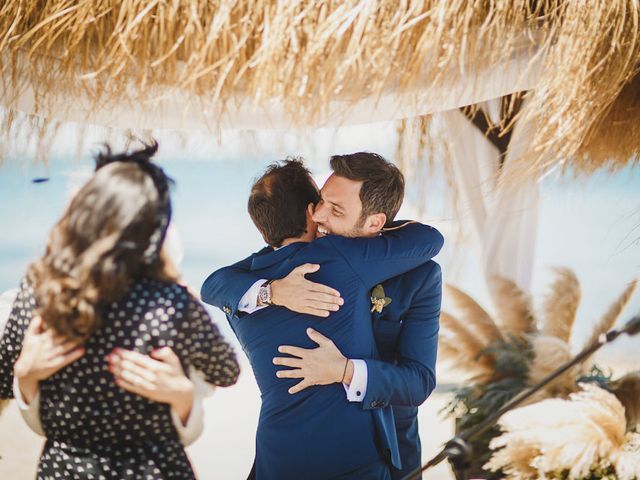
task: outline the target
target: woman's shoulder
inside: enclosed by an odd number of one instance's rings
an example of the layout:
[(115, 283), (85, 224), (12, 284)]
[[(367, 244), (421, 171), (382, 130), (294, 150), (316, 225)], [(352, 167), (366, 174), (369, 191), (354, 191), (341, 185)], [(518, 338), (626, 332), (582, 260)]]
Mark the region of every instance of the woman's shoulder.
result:
[(21, 281), (19, 288), (14, 290), (15, 294), (14, 299), (13, 297), (14, 304), (20, 302), (24, 303), (25, 307), (28, 306), (34, 309), (36, 305), (35, 296), (35, 291), (32, 283), (28, 276), (24, 276)]
[(193, 294), (187, 286), (173, 281), (166, 281), (159, 279), (145, 277), (136, 280), (132, 286), (131, 291), (134, 295), (146, 298), (152, 297), (157, 299), (159, 298), (168, 300), (174, 303), (186, 304), (198, 301), (197, 297)]

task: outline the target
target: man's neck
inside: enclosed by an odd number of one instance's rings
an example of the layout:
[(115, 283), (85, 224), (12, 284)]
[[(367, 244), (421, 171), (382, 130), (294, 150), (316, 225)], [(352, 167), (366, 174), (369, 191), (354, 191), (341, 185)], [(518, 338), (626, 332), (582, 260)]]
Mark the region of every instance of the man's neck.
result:
[(282, 245), (277, 248), (287, 247), (285, 246), (290, 245), (293, 243), (303, 242), (308, 243), (311, 241), (303, 237), (298, 237), (296, 238), (288, 238), (282, 242)]
[(300, 242), (309, 243), (311, 242), (311, 238), (310, 240), (307, 235), (303, 235), (303, 236), (293, 238), (289, 238), (284, 240), (279, 248), (281, 248), (291, 244)]

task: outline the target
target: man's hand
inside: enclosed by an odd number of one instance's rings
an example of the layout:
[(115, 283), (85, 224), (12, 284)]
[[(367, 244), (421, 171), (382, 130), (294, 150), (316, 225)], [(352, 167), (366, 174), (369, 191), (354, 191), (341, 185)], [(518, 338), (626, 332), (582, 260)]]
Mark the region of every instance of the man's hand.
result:
[(304, 264), (292, 270), (286, 277), (271, 282), (272, 304), (286, 307), (291, 311), (323, 317), (328, 317), (332, 311), (337, 311), (344, 302), (337, 290), (327, 286), (307, 280), (305, 275), (319, 270), (320, 266), (316, 264)]
[(18, 385), (26, 403), (30, 403), (37, 393), (40, 381), (50, 377), (64, 367), (80, 358), (86, 352), (81, 345), (82, 340), (70, 340), (65, 337), (58, 335), (51, 329), (45, 329), (41, 317), (35, 316), (30, 323), (25, 333), (21, 352), (14, 366), (14, 374), (18, 381)]
[(193, 383), (184, 373), (179, 359), (170, 348), (166, 347), (154, 351), (148, 356), (132, 351), (121, 349), (116, 349), (108, 356), (109, 364), (109, 369), (114, 376), (116, 384), (126, 390), (157, 402), (170, 404), (172, 408), (179, 416), (184, 425), (188, 419), (193, 403)]
[(290, 394), (297, 393), (312, 385), (326, 385), (334, 383), (341, 383), (350, 384), (353, 374), (353, 363), (342, 354), (331, 340), (309, 327), (306, 334), (319, 346), (313, 349), (307, 349), (291, 346), (282, 346), (278, 347), (279, 352), (291, 355), (297, 358), (285, 357), (275, 357), (272, 362), (276, 365), (282, 365), (294, 368), (287, 370), (280, 370), (275, 374), (280, 378), (302, 378), (302, 381), (289, 389)]

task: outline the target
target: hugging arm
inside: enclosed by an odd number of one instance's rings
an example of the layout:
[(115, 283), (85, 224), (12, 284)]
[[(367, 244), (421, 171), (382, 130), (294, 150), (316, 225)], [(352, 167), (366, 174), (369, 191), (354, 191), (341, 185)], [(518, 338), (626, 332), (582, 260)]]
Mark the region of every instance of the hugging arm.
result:
[(8, 398), (15, 397), (20, 411), (27, 425), (37, 434), (44, 435), (39, 416), (39, 382), (81, 357), (85, 353), (77, 341), (70, 341), (57, 335), (51, 330), (44, 330), (42, 319), (32, 315), (36, 305), (32, 289), (24, 279), (14, 303), (0, 343), (0, 398)]
[[(119, 385), (133, 393), (137, 393), (153, 401), (161, 401), (160, 398), (169, 395), (171, 399), (171, 414), (174, 425), (181, 441), (186, 446), (192, 444), (202, 433), (204, 426), (204, 415), (203, 400), (212, 393), (213, 387), (205, 382), (200, 373), (194, 370), (190, 371), (190, 379), (186, 377), (180, 368), (180, 372), (172, 372), (173, 378), (168, 380), (165, 376), (164, 382), (159, 378), (158, 382), (149, 390), (142, 386), (142, 381), (134, 381), (135, 386), (134, 390), (128, 388), (123, 383)], [(45, 435), (39, 416), (40, 395), (39, 389), (28, 405), (24, 399), (16, 382), (14, 386), (15, 397), (21, 414), (25, 422), (32, 431), (41, 436)], [(184, 393), (185, 389), (176, 387), (176, 382), (185, 381), (191, 384), (192, 397), (187, 406), (181, 407), (177, 402), (177, 397)], [(163, 364), (159, 361), (154, 360), (159, 364), (156, 373), (163, 368)], [(135, 376), (135, 372), (130, 368), (129, 375)], [(186, 411), (187, 418), (182, 414)]]
[[(267, 280), (252, 273), (251, 268), (251, 261), (255, 254), (246, 259), (227, 267), (217, 270), (206, 279), (201, 290), (201, 298), (207, 303), (222, 309), (231, 318), (237, 318), (240, 312), (251, 313), (257, 309), (257, 295), (259, 286)], [(304, 264), (294, 269), (284, 278), (274, 280), (271, 284), (273, 304), (283, 306), (294, 312), (326, 317), (332, 311), (336, 311), (343, 302), (338, 291), (330, 287), (307, 280), (304, 275), (317, 271), (321, 266), (313, 264)]]
[[(429, 288), (429, 300), (423, 305), (413, 305), (403, 323), (398, 354), (398, 364), (371, 359), (350, 359), (347, 365), (346, 376), (340, 376), (340, 365), (344, 365), (344, 357), (331, 341), (317, 332), (310, 336), (319, 346), (314, 349), (303, 349), (294, 346), (282, 345), (278, 351), (297, 357), (296, 363), (297, 369), (278, 371), (278, 376), (285, 378), (301, 378), (300, 383), (293, 387), (289, 393), (295, 393), (311, 385), (321, 385), (339, 382), (336, 378), (344, 379), (348, 399), (375, 408), (386, 405), (392, 400), (401, 404), (421, 404), (435, 387), (435, 361), (440, 303), (441, 279), (439, 266), (434, 263), (422, 289)], [(340, 237), (330, 238), (344, 252), (348, 252), (348, 260), (366, 285), (370, 288), (377, 283), (406, 272), (407, 267), (415, 268), (421, 266), (438, 253), (443, 244), (443, 237), (436, 229), (415, 223), (411, 223), (373, 239), (347, 239)], [(273, 360), (276, 365), (292, 366), (287, 357), (278, 357)], [(354, 251), (353, 244), (358, 244), (360, 251)]]
[(185, 318), (189, 325), (184, 334), (192, 340), (189, 359), (194, 368), (202, 373), (206, 382), (223, 387), (230, 386), (236, 383), (240, 370), (236, 356), (231, 346), (226, 342), (202, 305), (196, 300), (192, 298), (187, 304)]
[(23, 339), (26, 331), (32, 319), (35, 306), (35, 302), (32, 289), (24, 279), (20, 289), (14, 302), (4, 332), (0, 341), (0, 398), (4, 399), (9, 398), (13, 398), (14, 366), (21, 352)]
[(372, 288), (377, 284), (389, 279), (407, 272), (425, 263), (438, 254), (444, 243), (444, 238), (438, 230), (430, 226), (414, 222), (405, 222), (398, 226), (384, 231), (382, 235), (371, 238), (348, 238), (337, 236), (327, 237), (348, 262), (367, 288)]
[(239, 304), (242, 297), (260, 278), (251, 273), (251, 264), (252, 260), (256, 254), (250, 256), (234, 264), (217, 270), (210, 275), (203, 284), (200, 292), (202, 300), (208, 304), (215, 306), (221, 309), (231, 318), (237, 318), (239, 314)]
[(115, 378), (116, 383), (122, 388), (156, 402), (165, 403), (171, 405), (171, 414), (173, 422), (182, 443), (186, 446), (194, 442), (202, 433), (204, 426), (204, 418), (203, 399), (212, 393), (214, 387), (205, 382), (202, 375), (192, 367), (189, 368), (189, 377), (185, 375), (180, 360), (170, 348), (164, 347), (153, 351), (149, 356), (137, 352), (117, 349), (109, 357), (109, 368)]

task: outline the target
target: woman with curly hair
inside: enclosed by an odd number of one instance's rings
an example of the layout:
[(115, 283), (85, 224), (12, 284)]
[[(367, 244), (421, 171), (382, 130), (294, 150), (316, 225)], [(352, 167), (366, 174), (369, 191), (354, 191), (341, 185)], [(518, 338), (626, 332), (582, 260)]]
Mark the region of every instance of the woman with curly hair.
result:
[[(113, 382), (106, 358), (116, 348), (128, 349), (147, 354), (163, 347), (172, 347), (185, 370), (192, 367), (200, 371), (208, 382), (221, 386), (230, 386), (237, 380), (239, 369), (236, 357), (198, 300), (176, 281), (175, 271), (162, 254), (162, 247), (171, 216), (170, 181), (161, 168), (150, 162), (158, 147), (155, 143), (131, 154), (112, 154), (109, 148), (98, 156), (96, 173), (73, 198), (65, 213), (51, 231), (45, 254), (30, 267), (18, 293), (0, 344), (0, 398), (11, 398), (15, 377), (21, 377), (20, 391), (27, 400), (40, 390), (40, 419), (47, 439), (39, 463), (38, 478), (191, 479), (194, 475), (173, 423), (169, 404), (151, 401), (121, 388)], [(20, 355), (26, 329), (50, 331), (53, 339), (50, 354), (59, 364), (49, 372), (37, 371), (30, 382), (20, 371), (30, 371), (30, 357)]]

